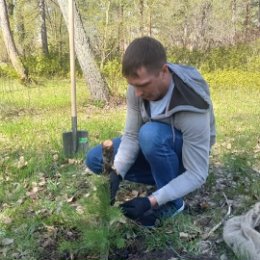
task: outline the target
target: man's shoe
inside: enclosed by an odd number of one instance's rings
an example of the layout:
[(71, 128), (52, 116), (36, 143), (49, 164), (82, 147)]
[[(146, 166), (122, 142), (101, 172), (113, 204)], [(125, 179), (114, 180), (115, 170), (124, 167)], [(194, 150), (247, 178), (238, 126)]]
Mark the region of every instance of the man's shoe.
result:
[(177, 209), (173, 202), (169, 202), (164, 205), (163, 205), (156, 209), (152, 209), (146, 212), (143, 216), (136, 220), (138, 224), (140, 224), (146, 227), (153, 227), (158, 224), (164, 219), (175, 216), (179, 213), (183, 211), (185, 207), (185, 204), (183, 200), (183, 204), (179, 207)]

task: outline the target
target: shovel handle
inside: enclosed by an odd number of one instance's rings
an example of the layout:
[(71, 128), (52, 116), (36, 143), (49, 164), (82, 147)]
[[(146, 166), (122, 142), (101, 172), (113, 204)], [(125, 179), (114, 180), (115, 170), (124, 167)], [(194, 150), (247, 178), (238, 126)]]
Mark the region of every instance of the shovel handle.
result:
[(76, 88), (75, 69), (75, 53), (74, 28), (74, 2), (75, 1), (71, 0), (69, 2), (69, 37), (70, 57), (70, 69), (71, 89), (71, 113), (73, 118), (76, 117), (77, 117), (76, 104)]

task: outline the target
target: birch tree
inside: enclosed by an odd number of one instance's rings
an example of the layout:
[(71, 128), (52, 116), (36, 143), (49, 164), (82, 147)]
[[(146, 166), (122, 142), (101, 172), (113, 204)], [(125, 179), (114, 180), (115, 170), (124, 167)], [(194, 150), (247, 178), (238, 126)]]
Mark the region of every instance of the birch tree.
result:
[(40, 26), (41, 40), (41, 44), (42, 52), (46, 55), (48, 55), (49, 51), (48, 50), (48, 41), (47, 34), (46, 23), (45, 4), (45, 0), (39, 0), (39, 4), (40, 16)]
[(13, 66), (17, 73), (23, 81), (27, 81), (28, 80), (28, 76), (26, 72), (26, 70), (21, 60), (17, 50), (15, 44), (12, 33), (11, 32), (8, 14), (7, 9), (7, 5), (5, 0), (0, 0), (0, 22), (4, 41), (9, 57)]
[[(75, 51), (85, 79), (89, 88), (92, 98), (96, 100), (107, 101), (109, 96), (108, 88), (103, 79), (96, 63), (85, 31), (77, 9), (75, 8), (74, 18), (75, 32)], [(59, 5), (65, 21), (67, 28), (68, 26), (68, 1), (64, 0), (58, 0)]]

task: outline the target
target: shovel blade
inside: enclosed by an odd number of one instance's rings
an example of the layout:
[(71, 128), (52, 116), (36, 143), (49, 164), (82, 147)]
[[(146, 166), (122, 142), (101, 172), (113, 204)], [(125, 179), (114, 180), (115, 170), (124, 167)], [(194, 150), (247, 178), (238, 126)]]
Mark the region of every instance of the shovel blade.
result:
[(77, 151), (73, 151), (75, 150), (73, 146), (73, 133), (71, 132), (67, 132), (63, 133), (62, 137), (63, 139), (63, 148), (65, 156), (70, 157), (68, 156), (73, 156), (74, 154), (80, 152), (85, 154), (88, 149), (88, 132), (86, 131), (77, 131), (76, 150)]

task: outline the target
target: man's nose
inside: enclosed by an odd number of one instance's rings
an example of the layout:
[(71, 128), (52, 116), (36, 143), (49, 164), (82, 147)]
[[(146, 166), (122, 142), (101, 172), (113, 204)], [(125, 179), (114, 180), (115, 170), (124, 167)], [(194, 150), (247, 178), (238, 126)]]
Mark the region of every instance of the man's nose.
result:
[(135, 95), (138, 97), (142, 96), (143, 92), (141, 89), (137, 88), (135, 88)]

